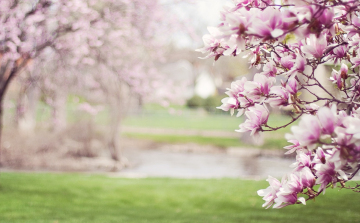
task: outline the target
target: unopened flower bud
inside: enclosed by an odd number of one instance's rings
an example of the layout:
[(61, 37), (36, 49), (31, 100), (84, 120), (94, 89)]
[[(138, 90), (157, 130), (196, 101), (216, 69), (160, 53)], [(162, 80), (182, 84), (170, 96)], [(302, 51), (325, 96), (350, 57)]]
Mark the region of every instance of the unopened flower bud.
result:
[(348, 71), (348, 68), (346, 64), (342, 64), (340, 71), (340, 75), (342, 79), (347, 79), (348, 77), (348, 73), (347, 75)]
[(341, 82), (337, 82), (339, 83), (337, 84), (339, 89), (341, 89), (339, 90), (343, 89), (343, 82), (339, 81)]
[(348, 53), (346, 53), (346, 57), (349, 62), (350, 60), (350, 54)]
[(239, 28), (239, 35), (243, 34), (246, 30), (245, 26), (243, 25), (245, 24), (240, 23)]
[(339, 31), (339, 28), (336, 22), (334, 26), (335, 32), (337, 35)]
[(220, 57), (222, 55), (219, 54), (215, 56), (215, 61), (217, 61)]
[(261, 61), (261, 59), (260, 54), (257, 54), (256, 57), (256, 62), (255, 63), (256, 65), (260, 63)]
[(343, 79), (347, 79), (348, 77), (347, 73), (343, 72), (341, 72), (341, 78)]

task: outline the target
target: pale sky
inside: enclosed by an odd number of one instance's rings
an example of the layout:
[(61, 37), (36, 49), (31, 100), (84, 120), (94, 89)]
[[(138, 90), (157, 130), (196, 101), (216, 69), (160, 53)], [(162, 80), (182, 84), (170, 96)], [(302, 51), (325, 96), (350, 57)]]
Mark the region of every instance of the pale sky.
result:
[(186, 25), (190, 23), (191, 29), (196, 34), (191, 37), (189, 35), (182, 33), (178, 33), (174, 39), (175, 45), (178, 47), (187, 47), (194, 48), (202, 46), (202, 40), (201, 38), (204, 34), (208, 33), (206, 28), (209, 26), (217, 26), (220, 22), (220, 12), (224, 5), (230, 0), (193, 0), (194, 3), (181, 3), (176, 5), (176, 8), (173, 8), (174, 12), (183, 20)]
[(215, 26), (219, 23), (220, 13), (220, 12), (227, 1), (221, 0), (198, 0), (196, 6), (198, 12), (200, 17), (205, 21), (209, 22), (209, 26)]

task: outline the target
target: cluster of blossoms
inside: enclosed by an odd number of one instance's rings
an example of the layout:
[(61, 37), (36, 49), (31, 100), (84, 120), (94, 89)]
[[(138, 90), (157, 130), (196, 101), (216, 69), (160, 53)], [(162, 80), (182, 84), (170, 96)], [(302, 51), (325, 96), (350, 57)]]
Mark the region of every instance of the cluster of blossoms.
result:
[[(249, 58), (250, 65), (259, 69), (253, 80), (242, 79), (233, 82), (226, 93), (229, 96), (222, 100), (222, 105), (218, 108), (240, 116), (245, 113), (247, 120), (239, 126), (239, 132), (250, 132), (255, 135), (263, 131), (274, 131), (300, 120), (298, 126), (291, 127), (292, 133), (285, 136), (292, 145), (286, 147), (288, 153), (296, 152), (296, 162), (292, 165), (293, 171), (282, 178), (281, 182), (272, 177), (268, 177), (269, 188), (257, 191), (266, 203), (262, 206), (278, 208), (297, 203), (303, 203), (318, 196), (328, 188), (338, 186), (358, 191), (360, 187), (350, 187), (344, 184), (356, 175), (360, 168), (360, 76), (359, 72), (360, 58), (360, 0), (287, 0), (282, 2), (274, 0), (234, 0), (234, 5), (225, 8), (221, 15), (222, 21), (219, 27), (209, 29), (210, 34), (203, 36), (205, 46), (198, 51), (208, 54), (205, 58), (214, 57), (216, 61), (222, 56), (235, 56), (245, 52)], [(293, 107), (292, 120), (283, 126), (275, 127), (268, 125), (269, 107)], [(314, 72), (323, 64), (334, 66), (333, 72), (325, 84)], [(300, 96), (302, 91), (312, 95), (311, 99)], [(319, 91), (326, 95), (320, 97)]]

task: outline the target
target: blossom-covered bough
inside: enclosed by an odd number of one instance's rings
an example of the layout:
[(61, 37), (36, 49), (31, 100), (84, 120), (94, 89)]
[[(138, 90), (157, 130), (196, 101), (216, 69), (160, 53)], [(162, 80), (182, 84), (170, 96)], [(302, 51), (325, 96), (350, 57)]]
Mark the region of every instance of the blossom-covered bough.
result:
[[(247, 120), (239, 126), (238, 132), (249, 132), (254, 135), (264, 131), (274, 131), (288, 126), (299, 119), (299, 124), (291, 128), (292, 134), (287, 134), (286, 138), (291, 145), (285, 147), (287, 154), (296, 152), (296, 162), (292, 165), (293, 171), (283, 177), (281, 181), (269, 176), (269, 187), (258, 192), (265, 202), (262, 207), (281, 208), (292, 204), (303, 203), (318, 196), (329, 187), (349, 188), (359, 193), (360, 185), (352, 187), (345, 184), (357, 174), (360, 168), (360, 76), (359, 72), (360, 58), (360, 1), (356, 0), (233, 0), (234, 4), (224, 9), (221, 14), (221, 24), (215, 28), (209, 28), (210, 34), (204, 36), (205, 46), (198, 51), (208, 54), (205, 58), (213, 57), (216, 61), (222, 56), (235, 56), (247, 51), (250, 64), (260, 69), (252, 81), (245, 78), (233, 82), (226, 93), (229, 96), (222, 100), (222, 105), (218, 108), (240, 116), (245, 113)], [(268, 126), (269, 106), (274, 107), (288, 106), (293, 108), (292, 120), (284, 126)], [(334, 66), (330, 79), (323, 82), (315, 72), (323, 64)], [(299, 95), (301, 91), (312, 95), (311, 99)]]

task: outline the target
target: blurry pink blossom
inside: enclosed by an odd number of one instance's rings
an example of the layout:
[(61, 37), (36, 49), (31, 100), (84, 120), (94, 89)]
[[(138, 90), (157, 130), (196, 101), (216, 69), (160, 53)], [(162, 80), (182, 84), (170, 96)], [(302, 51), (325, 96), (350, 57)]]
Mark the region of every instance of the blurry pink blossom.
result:
[(301, 47), (301, 50), (305, 53), (314, 57), (318, 59), (322, 57), (324, 52), (327, 47), (326, 35), (323, 35), (318, 38), (313, 33), (309, 38), (306, 39), (307, 43), (308, 44), (303, 44), (305, 45)]
[(309, 146), (315, 143), (319, 140), (321, 132), (321, 127), (317, 118), (311, 115), (304, 115), (301, 119), (298, 126), (294, 126), (290, 128), (293, 133), (293, 135), (288, 135), (286, 136), (290, 139), (294, 139), (298, 140), (299, 144), (302, 146)]
[(277, 197), (276, 195), (278, 192), (281, 186), (281, 184), (276, 178), (269, 176), (268, 177), (267, 181), (268, 181), (270, 185), (269, 187), (265, 189), (259, 190), (257, 192), (258, 195), (263, 197), (263, 200), (266, 202), (261, 206), (264, 207), (269, 208), (274, 202), (274, 201)]
[(289, 103), (289, 93), (284, 87), (280, 86), (273, 86), (270, 91), (270, 95), (271, 94), (275, 95), (267, 100), (267, 103), (269, 103), (271, 107), (283, 106), (287, 106)]
[(291, 94), (295, 95), (297, 93), (298, 89), (297, 90), (298, 83), (295, 77), (296, 76), (291, 76), (288, 80), (288, 82), (286, 86), (287, 91)]
[(322, 127), (322, 133), (325, 134), (331, 134), (333, 133), (336, 126), (335, 123), (335, 117), (333, 113), (330, 109), (331, 108), (323, 107), (318, 110), (317, 116)]
[(269, 111), (268, 110), (265, 106), (257, 104), (253, 105), (255, 106), (249, 108), (247, 112), (245, 112), (245, 116), (246, 115), (248, 119), (243, 123), (239, 125), (240, 129), (235, 131), (240, 132), (246, 132), (250, 131), (252, 135), (259, 134), (257, 133), (261, 130), (261, 126), (267, 123), (269, 115)]
[(286, 146), (283, 148), (289, 150), (284, 154), (290, 154), (296, 151), (300, 151), (300, 150), (304, 149), (304, 147), (300, 145), (298, 141), (294, 139), (287, 141), (293, 144), (293, 145)]

